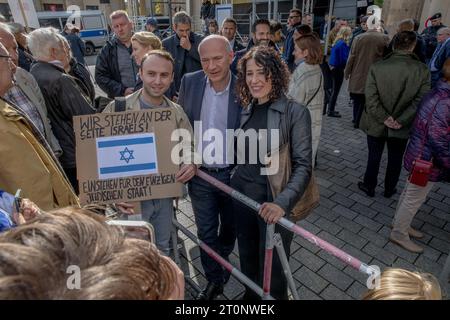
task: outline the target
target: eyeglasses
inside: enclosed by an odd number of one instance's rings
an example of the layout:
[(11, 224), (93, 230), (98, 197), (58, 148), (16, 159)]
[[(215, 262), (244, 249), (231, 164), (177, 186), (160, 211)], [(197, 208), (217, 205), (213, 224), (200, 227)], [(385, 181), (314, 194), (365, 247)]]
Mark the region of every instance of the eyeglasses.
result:
[(288, 19), (291, 19), (298, 18), (301, 16), (297, 15), (295, 16), (289, 16)]

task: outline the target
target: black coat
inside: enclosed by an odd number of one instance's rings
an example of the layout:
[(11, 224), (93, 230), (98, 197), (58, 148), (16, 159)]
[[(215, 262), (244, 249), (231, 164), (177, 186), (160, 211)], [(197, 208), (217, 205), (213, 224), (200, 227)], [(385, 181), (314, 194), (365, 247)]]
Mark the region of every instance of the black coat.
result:
[(233, 52), (237, 52), (241, 50), (245, 49), (245, 46), (236, 39), (235, 39), (233, 48)]
[(124, 93), (127, 88), (122, 85), (121, 77), (119, 69), (118, 60), (117, 47), (119, 39), (113, 38), (105, 44), (97, 58), (95, 70), (95, 80), (99, 87), (107, 94), (109, 98), (114, 99), (115, 97), (124, 96)]
[(181, 80), (184, 74), (201, 70), (202, 69), (198, 49), (199, 44), (203, 38), (201, 35), (191, 32), (189, 39), (191, 43), (191, 50), (186, 50), (180, 46), (180, 41), (179, 37), (175, 34), (168, 38), (162, 41), (163, 46), (172, 56), (175, 61), (174, 80), (170, 89), (171, 95), (168, 95), (170, 98), (178, 92), (181, 84)]
[(35, 78), (39, 86), (45, 100), (49, 118), (52, 124), (52, 129), (54, 134), (58, 140), (63, 151), (63, 153), (59, 159), (63, 168), (76, 168), (75, 147), (75, 136), (73, 126), (73, 117), (81, 115), (92, 114), (96, 112), (89, 102), (89, 98), (81, 92), (79, 80), (69, 75), (61, 68), (49, 63), (38, 61), (31, 68), (31, 73)]
[(85, 65), (78, 62), (74, 59), (72, 59), (70, 63), (71, 67), (70, 75), (76, 78), (80, 81), (82, 85), (81, 88), (87, 96), (89, 96), (90, 101), (93, 105), (94, 102), (95, 96), (95, 88), (93, 83), (91, 79), (91, 75), (89, 71)]

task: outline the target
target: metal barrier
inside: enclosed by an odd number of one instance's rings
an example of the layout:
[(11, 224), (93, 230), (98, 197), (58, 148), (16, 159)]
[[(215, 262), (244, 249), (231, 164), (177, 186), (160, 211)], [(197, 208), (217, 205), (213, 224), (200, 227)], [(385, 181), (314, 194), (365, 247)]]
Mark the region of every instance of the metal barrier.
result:
[[(175, 254), (175, 261), (180, 265), (180, 261), (177, 244), (177, 229), (181, 231), (189, 238), (193, 241), (213, 259), (222, 266), (241, 282), (246, 285), (252, 290), (264, 299), (274, 299), (270, 294), (270, 286), (273, 249), (275, 247), (279, 255), (287, 281), (294, 299), (298, 299), (298, 295), (286, 255), (282, 244), (280, 235), (274, 232), (274, 225), (268, 225), (266, 236), (266, 250), (264, 268), (264, 274), (263, 287), (261, 288), (222, 257), (199, 239), (175, 219), (172, 220), (174, 225), (172, 237)], [(285, 218), (280, 218), (278, 224), (297, 235), (302, 237), (360, 272), (370, 276), (377, 275), (377, 270), (322, 239), (316, 236)], [(255, 215), (259, 210), (261, 205), (248, 197), (200, 170), (197, 170), (197, 176), (230, 196), (230, 197), (255, 210)]]

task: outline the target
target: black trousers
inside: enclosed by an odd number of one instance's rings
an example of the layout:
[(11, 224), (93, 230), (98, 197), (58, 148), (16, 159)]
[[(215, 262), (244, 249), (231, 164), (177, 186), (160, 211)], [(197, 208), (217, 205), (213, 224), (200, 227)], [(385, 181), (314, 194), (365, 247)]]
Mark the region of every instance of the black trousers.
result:
[[(267, 226), (263, 219), (254, 211), (250, 209), (236, 200), (233, 200), (233, 209), (235, 216), (240, 262), (241, 271), (254, 282), (262, 287), (263, 283), (264, 265), (266, 237), (266, 230)], [(278, 300), (288, 300), (287, 287), (287, 281), (276, 249), (274, 246), (272, 266), (271, 288), (270, 292), (273, 297)], [(255, 194), (251, 191), (254, 190), (251, 183), (243, 184), (241, 182), (232, 179), (231, 186), (244, 194), (261, 203), (271, 201), (267, 197), (261, 194)], [(283, 245), (286, 255), (289, 260), (291, 241), (292, 243), (293, 233), (288, 231), (282, 227), (275, 225), (275, 232), (281, 235)], [(246, 287), (246, 291), (243, 298), (245, 300), (258, 300), (261, 298), (250, 289)]]
[(364, 94), (360, 94), (350, 93), (350, 96), (353, 101), (353, 120), (355, 128), (359, 128), (359, 126), (361, 118), (365, 105), (365, 96)]
[(341, 88), (343, 83), (344, 77), (344, 69), (343, 67), (339, 67), (331, 70), (332, 77), (333, 81), (333, 88), (331, 97), (329, 105), (328, 114), (335, 112), (335, 108), (339, 94)]
[(374, 137), (368, 135), (367, 137), (368, 149), (369, 153), (367, 166), (364, 178), (364, 183), (369, 189), (374, 190), (377, 185), (377, 180), (380, 164), (384, 149), (385, 144), (387, 144), (388, 154), (388, 159), (385, 180), (385, 191), (390, 192), (394, 190), (398, 182), (402, 167), (403, 157), (407, 144), (408, 139), (388, 138), (383, 137), (381, 138)]
[(63, 168), (67, 176), (70, 183), (74, 189), (76, 195), (79, 195), (79, 186), (77, 176), (77, 172), (76, 168)]

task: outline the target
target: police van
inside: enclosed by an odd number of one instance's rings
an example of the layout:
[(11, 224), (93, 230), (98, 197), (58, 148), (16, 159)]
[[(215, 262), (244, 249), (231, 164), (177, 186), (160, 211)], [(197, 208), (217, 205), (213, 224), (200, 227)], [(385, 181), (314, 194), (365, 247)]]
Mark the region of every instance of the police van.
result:
[[(86, 11), (80, 11), (80, 37), (85, 42), (86, 48), (86, 55), (91, 55), (95, 53), (95, 49), (103, 47), (108, 39), (109, 35), (108, 32), (108, 25), (105, 17), (102, 11), (98, 10), (88, 10)], [(41, 27), (53, 27), (62, 31), (68, 19), (72, 14), (71, 12), (61, 11), (44, 11), (40, 12), (37, 12), (38, 19)]]

